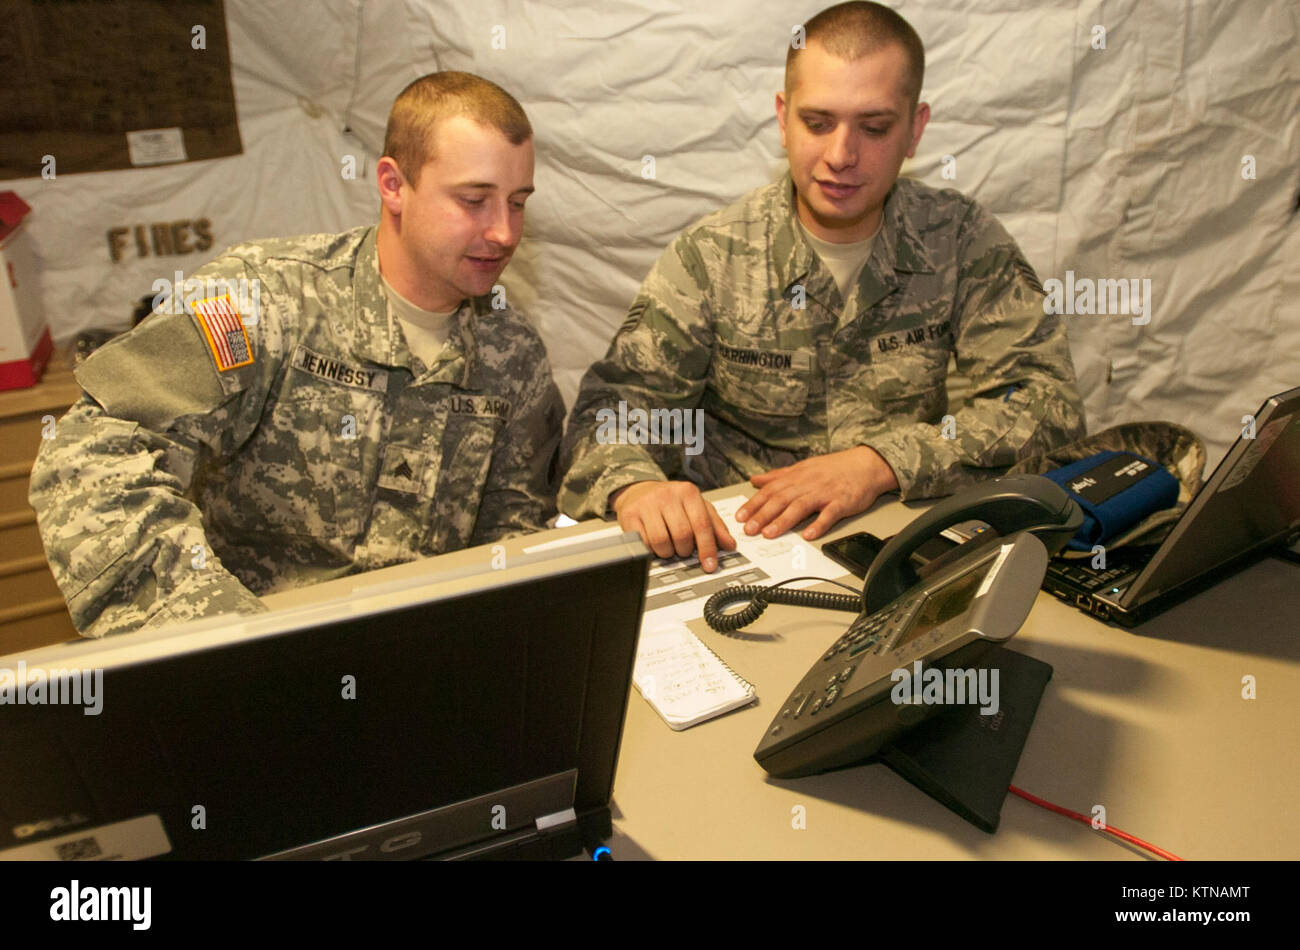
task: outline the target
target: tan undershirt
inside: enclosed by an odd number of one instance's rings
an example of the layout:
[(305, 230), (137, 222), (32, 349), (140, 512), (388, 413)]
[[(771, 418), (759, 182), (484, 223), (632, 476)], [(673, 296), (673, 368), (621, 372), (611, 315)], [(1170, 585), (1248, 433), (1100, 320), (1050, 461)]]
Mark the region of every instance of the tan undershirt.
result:
[(457, 310), (446, 312), (429, 311), (419, 307), (399, 294), (381, 273), (381, 277), (392, 315), (397, 318), (410, 350), (426, 367), (432, 367), (436, 362), (450, 335)]
[(813, 235), (799, 221), (799, 227), (807, 241), (830, 271), (844, 301), (849, 304), (850, 292), (871, 254), (875, 239), (879, 233), (880, 227), (868, 238), (861, 241), (846, 243), (834, 243), (823, 240)]

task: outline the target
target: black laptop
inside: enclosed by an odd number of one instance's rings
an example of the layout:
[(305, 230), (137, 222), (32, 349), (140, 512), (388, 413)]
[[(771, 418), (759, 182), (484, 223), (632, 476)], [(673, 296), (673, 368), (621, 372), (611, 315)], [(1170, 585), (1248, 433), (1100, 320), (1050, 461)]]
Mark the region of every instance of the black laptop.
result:
[(24, 704), (0, 704), (0, 757), (14, 767), (11, 779), (0, 784), (0, 859), (65, 860), (124, 858), (229, 860), (253, 858), (351, 860), (439, 857), (567, 857), (598, 846), (611, 832), (609, 807), (636, 649), (649, 554), (634, 533), (611, 538), (599, 531), (594, 540), (520, 538), (329, 582), (302, 593), (308, 604), (254, 616), (217, 617), (170, 628), (65, 644), (0, 659), (0, 669), (45, 685)]
[(1104, 569), (1093, 568), (1088, 560), (1052, 559), (1043, 588), (1089, 613), (1125, 626), (1136, 625), (1242, 568), (1275, 547), (1293, 543), (1300, 530), (1300, 387), (1269, 398), (1256, 414), (1253, 432), (1241, 435), (1159, 545), (1133, 545), (1107, 551)]

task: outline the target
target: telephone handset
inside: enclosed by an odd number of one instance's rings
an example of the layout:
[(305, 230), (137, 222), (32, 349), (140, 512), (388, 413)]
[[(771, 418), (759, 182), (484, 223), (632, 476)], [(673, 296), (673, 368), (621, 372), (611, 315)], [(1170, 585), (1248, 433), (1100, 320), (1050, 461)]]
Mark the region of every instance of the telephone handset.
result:
[(994, 541), (997, 536), (1009, 536), (1019, 531), (1030, 531), (1041, 539), (1052, 555), (1058, 553), (1083, 523), (1084, 513), (1063, 488), (1048, 479), (1035, 475), (1015, 475), (997, 478), (939, 502), (927, 510), (891, 539), (873, 561), (866, 574), (862, 596), (864, 613), (873, 613), (896, 599), (921, 579), (909, 561), (911, 554), (924, 543), (948, 528), (966, 521), (978, 520), (988, 523), (993, 532), (979, 535), (928, 564), (925, 573), (931, 573)]
[[(1060, 550), (1083, 522), (1083, 513), (1060, 486), (1040, 476), (1024, 475), (996, 479), (934, 505), (888, 543), (867, 570), (859, 618), (812, 666), (777, 712), (753, 755), (775, 777), (796, 777), (858, 762), (876, 753), (885, 744), (944, 705), (918, 701), (929, 670), (964, 671), (945, 680), (973, 686), (968, 667), (992, 646), (1015, 635), (1029, 613), (1045, 574), (1049, 555)], [(985, 521), (993, 528), (926, 565), (923, 578), (910, 566), (909, 555), (925, 541), (952, 525), (971, 520)], [(899, 701), (895, 685), (918, 678), (913, 700)]]

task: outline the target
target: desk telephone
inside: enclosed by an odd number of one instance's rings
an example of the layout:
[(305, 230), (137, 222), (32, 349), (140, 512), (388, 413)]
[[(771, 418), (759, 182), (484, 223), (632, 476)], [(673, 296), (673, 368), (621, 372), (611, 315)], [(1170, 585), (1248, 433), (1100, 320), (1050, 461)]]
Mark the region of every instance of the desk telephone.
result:
[[(860, 610), (858, 618), (813, 665), (778, 710), (753, 755), (773, 777), (798, 777), (862, 761), (937, 709), (925, 704), (890, 702), (897, 670), (953, 669), (971, 667), (985, 651), (1015, 634), (1029, 613), (1045, 574), (1049, 557), (1061, 549), (1082, 524), (1084, 514), (1061, 487), (1041, 476), (1019, 475), (996, 479), (937, 503), (887, 543), (868, 569), (860, 598), (806, 591), (763, 588), (732, 589), (715, 595), (705, 609), (711, 624), (743, 615), (756, 616), (768, 601)], [(909, 562), (912, 552), (945, 529), (968, 520), (981, 520), (992, 528), (928, 563), (919, 574)], [(739, 598), (755, 602), (738, 614), (719, 614), (722, 606)]]

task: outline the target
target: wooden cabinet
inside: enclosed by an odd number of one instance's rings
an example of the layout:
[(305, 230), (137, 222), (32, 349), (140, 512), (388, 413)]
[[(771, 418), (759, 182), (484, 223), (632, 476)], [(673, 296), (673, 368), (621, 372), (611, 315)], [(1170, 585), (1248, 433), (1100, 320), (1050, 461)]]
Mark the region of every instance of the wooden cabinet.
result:
[(67, 612), (66, 604), (48, 568), (33, 511), (27, 501), (30, 470), (39, 448), (45, 417), (59, 418), (81, 394), (62, 353), (55, 353), (40, 384), (27, 389), (0, 392), (0, 656), (79, 637)]

